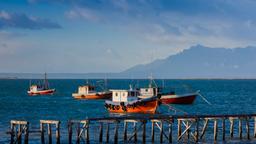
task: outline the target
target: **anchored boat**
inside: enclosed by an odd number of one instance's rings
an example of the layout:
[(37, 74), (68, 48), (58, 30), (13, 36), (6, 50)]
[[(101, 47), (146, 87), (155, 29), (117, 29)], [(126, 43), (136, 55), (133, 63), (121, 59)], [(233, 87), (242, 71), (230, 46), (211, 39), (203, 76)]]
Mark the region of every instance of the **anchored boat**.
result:
[(138, 99), (137, 94), (139, 93), (135, 90), (136, 91), (126, 90), (111, 90), (112, 92), (112, 101), (109, 100), (105, 101), (105, 108), (111, 113), (146, 113), (153, 114), (155, 113), (158, 106), (158, 97), (153, 97), (142, 99)]
[(47, 79), (47, 75), (45, 72), (45, 77), (43, 81), (44, 82), (42, 82), (38, 84), (35, 84), (31, 85), (30, 83), (30, 87), (29, 91), (26, 92), (30, 95), (42, 95), (53, 94), (55, 91), (55, 89), (50, 89), (49, 83)]
[(112, 95), (112, 92), (111, 91), (107, 91), (99, 92), (95, 91), (95, 87), (91, 85), (86, 85), (82, 86), (79, 86), (78, 91), (78, 93), (73, 93), (72, 96), (76, 99), (110, 99)]

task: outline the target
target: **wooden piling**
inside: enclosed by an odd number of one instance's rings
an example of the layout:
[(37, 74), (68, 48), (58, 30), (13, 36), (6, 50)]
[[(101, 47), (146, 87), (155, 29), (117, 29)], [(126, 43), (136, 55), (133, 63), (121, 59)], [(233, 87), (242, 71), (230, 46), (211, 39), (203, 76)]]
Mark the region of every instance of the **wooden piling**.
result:
[(190, 134), (189, 121), (189, 120), (186, 121), (186, 125), (187, 133), (186, 131), (187, 140), (189, 141)]
[(154, 138), (155, 136), (154, 137), (155, 133), (154, 126), (155, 124), (154, 123), (156, 122), (152, 121), (151, 132), (151, 141), (154, 142)]
[(225, 129), (226, 131), (225, 126), (225, 118), (222, 118), (222, 140), (225, 141)]
[(56, 124), (56, 144), (60, 144), (60, 122), (59, 122), (57, 123)]
[(205, 121), (201, 134), (200, 139), (202, 139), (204, 135), (207, 128), (209, 119), (207, 118), (206, 117)]
[(234, 119), (232, 118), (230, 118), (230, 138), (233, 138), (234, 126)]
[(77, 130), (76, 137), (76, 144), (79, 144), (80, 142), (80, 123), (77, 123), (76, 132)]
[(15, 126), (12, 122), (11, 124), (11, 137), (10, 144), (13, 144), (14, 140), (14, 132)]
[(116, 124), (114, 138), (114, 143), (117, 144), (118, 142), (118, 129), (119, 125), (117, 120), (116, 123)]
[(18, 126), (18, 131), (17, 140), (18, 144), (21, 144), (22, 138), (22, 128), (20, 123)]
[(142, 140), (143, 143), (146, 143), (146, 121), (145, 120), (141, 123), (143, 123), (143, 127)]
[(27, 122), (27, 124), (25, 126), (25, 132), (24, 143), (27, 144), (28, 144), (29, 138), (29, 122)]
[(137, 122), (134, 122), (134, 141), (136, 144), (137, 140)]
[(103, 137), (103, 124), (104, 123), (100, 122), (99, 133), (99, 141), (101, 144)]
[(163, 123), (164, 122), (160, 121), (160, 143), (163, 143)]
[(182, 120), (178, 119), (178, 139), (181, 135), (181, 121)]
[(45, 143), (44, 134), (44, 124), (42, 123), (40, 123), (40, 127), (41, 137), (41, 143), (44, 144)]
[(124, 121), (124, 131), (123, 136), (124, 134), (123, 138), (124, 136), (124, 141), (127, 141), (127, 123), (128, 122)]
[(218, 131), (218, 120), (216, 119), (214, 119), (214, 141), (217, 141)]
[(198, 142), (199, 138), (199, 120), (197, 117), (195, 120), (195, 142)]
[(86, 124), (86, 130), (85, 134), (86, 138), (86, 143), (89, 144), (90, 137), (89, 136), (89, 127), (90, 121), (87, 120), (85, 124)]
[(249, 141), (250, 137), (250, 127), (249, 122), (250, 118), (248, 116), (246, 119), (246, 126), (247, 138)]
[(68, 143), (71, 144), (72, 144), (72, 128), (73, 124), (70, 120), (68, 123), (68, 140), (69, 138)]
[(106, 134), (106, 143), (109, 143), (109, 123), (107, 123)]
[(169, 143), (172, 143), (172, 126), (173, 122), (172, 119), (169, 123)]
[(239, 118), (239, 138), (242, 139), (242, 118)]
[(254, 117), (254, 138), (256, 138), (256, 117)]
[(52, 137), (51, 124), (48, 123), (47, 125), (48, 127), (48, 143), (51, 144), (52, 144)]

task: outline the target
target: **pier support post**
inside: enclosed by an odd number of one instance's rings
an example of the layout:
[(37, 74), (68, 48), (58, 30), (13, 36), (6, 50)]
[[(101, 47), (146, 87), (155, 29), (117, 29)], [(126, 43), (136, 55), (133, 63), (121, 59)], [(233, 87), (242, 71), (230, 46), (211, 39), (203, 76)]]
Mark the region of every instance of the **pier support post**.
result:
[(99, 142), (101, 143), (103, 139), (103, 124), (104, 123), (100, 122), (99, 131)]
[(21, 144), (22, 142), (22, 135), (24, 132), (24, 143), (27, 144), (28, 144), (29, 134), (29, 122), (25, 121), (10, 120), (12, 121), (10, 121), (11, 127), (11, 133), (10, 131), (11, 138), (10, 142), (11, 144), (16, 143)]
[(242, 139), (242, 118), (239, 118), (239, 138)]
[(52, 135), (51, 126), (48, 122), (47, 127), (48, 125), (48, 143), (51, 144), (52, 142)]
[(50, 126), (55, 125), (56, 131), (56, 143), (59, 144), (60, 142), (60, 121), (50, 120), (40, 120), (40, 125), (41, 137), (41, 141), (42, 143), (46, 142), (44, 140), (44, 124), (47, 124), (48, 138), (48, 143), (51, 144), (52, 142), (52, 127)]
[(222, 140), (225, 141), (225, 133), (226, 129), (225, 128), (225, 119), (227, 118), (222, 118)]
[(254, 138), (256, 138), (256, 117), (254, 117)]
[(230, 138), (232, 139), (233, 138), (234, 126), (234, 119), (232, 118), (230, 118)]
[(125, 143), (127, 140), (127, 123), (128, 122), (124, 121), (124, 134), (123, 132), (124, 138)]
[(56, 125), (56, 144), (60, 144), (60, 123), (59, 121)]
[(29, 123), (28, 121), (25, 127), (25, 133), (24, 144), (28, 144), (29, 138)]
[(173, 131), (172, 127), (173, 123), (173, 119), (172, 118), (169, 122), (169, 143), (172, 143), (172, 129)]
[(72, 144), (72, 128), (73, 124), (70, 120), (68, 123), (68, 140), (69, 138), (68, 143), (71, 144)]
[(106, 143), (109, 143), (109, 123), (107, 123), (106, 134)]
[(138, 123), (134, 122), (134, 131), (135, 135), (134, 133), (134, 140), (136, 144), (137, 141), (137, 124)]
[(246, 125), (247, 137), (248, 141), (250, 138), (250, 127), (249, 123), (250, 119), (248, 116), (246, 119)]
[(44, 124), (42, 123), (40, 123), (40, 127), (41, 137), (41, 143), (44, 144), (45, 143), (44, 136)]
[(218, 120), (216, 119), (214, 119), (214, 141), (217, 141), (218, 131)]
[(207, 118), (205, 118), (205, 122), (201, 133), (200, 139), (202, 139), (204, 135), (207, 128), (209, 119)]
[(76, 144), (79, 144), (80, 142), (80, 123), (77, 123), (76, 132), (77, 130), (76, 137)]
[(114, 143), (117, 144), (118, 142), (118, 131), (119, 123), (120, 122), (116, 121), (116, 124), (114, 138)]
[(177, 129), (178, 133), (178, 139), (181, 135), (181, 121), (182, 120), (178, 119), (178, 131)]
[(155, 133), (154, 126), (155, 124), (154, 123), (156, 122), (152, 121), (151, 132), (151, 138), (152, 142), (154, 142), (154, 138), (155, 136), (154, 137)]
[(161, 120), (160, 125), (160, 143), (163, 143), (163, 122)]
[(142, 139), (143, 137), (142, 142), (145, 143), (146, 143), (146, 121), (145, 120), (141, 123), (143, 123), (143, 128)]

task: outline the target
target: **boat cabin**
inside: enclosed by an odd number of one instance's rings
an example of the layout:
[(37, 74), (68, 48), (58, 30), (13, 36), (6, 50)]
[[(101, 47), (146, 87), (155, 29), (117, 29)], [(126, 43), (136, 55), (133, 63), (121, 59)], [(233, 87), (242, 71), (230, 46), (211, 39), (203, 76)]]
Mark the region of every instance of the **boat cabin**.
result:
[(30, 91), (33, 92), (37, 92), (38, 90), (38, 89), (37, 85), (31, 85), (30, 87)]
[(95, 91), (95, 87), (93, 86), (88, 85), (84, 86), (79, 86), (78, 90), (78, 94), (87, 94), (91, 92), (94, 92)]
[(135, 100), (137, 100), (137, 96), (136, 95), (137, 93), (133, 91), (127, 90), (110, 90), (112, 93), (112, 101), (115, 102), (127, 102)]
[(154, 87), (149, 87), (151, 88), (140, 88), (140, 95), (148, 97), (156, 96), (158, 93), (158, 88)]

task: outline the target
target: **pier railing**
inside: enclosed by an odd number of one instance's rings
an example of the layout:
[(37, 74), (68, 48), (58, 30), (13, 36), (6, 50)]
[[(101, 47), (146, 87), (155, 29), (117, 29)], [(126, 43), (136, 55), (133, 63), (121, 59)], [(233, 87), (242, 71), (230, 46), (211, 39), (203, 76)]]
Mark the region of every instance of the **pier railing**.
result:
[[(57, 120), (40, 120), (40, 129), (38, 130), (29, 129), (29, 122), (25, 121), (11, 120), (11, 128), (8, 134), (10, 134), (10, 143), (22, 143), (23, 136), (25, 144), (29, 143), (29, 134), (34, 133), (39, 133), (40, 135), (41, 143), (52, 143), (52, 126), (54, 126), (56, 140), (54, 140), (57, 144), (62, 143), (90, 143), (91, 141), (109, 143), (116, 143), (120, 142), (124, 143), (139, 142), (145, 143), (147, 142), (170, 143), (184, 141), (191, 142), (210, 141), (226, 141), (234, 139), (246, 139), (251, 142), (256, 136), (256, 114), (251, 114), (247, 115), (196, 115), (170, 116), (166, 115), (138, 116), (105, 117), (95, 118), (89, 118), (82, 120), (68, 120), (67, 125), (62, 127), (67, 127), (67, 135), (61, 137), (61, 122)], [(45, 132), (47, 131), (48, 138), (45, 140)], [(208, 133), (208, 137), (205, 137), (206, 133)], [(48, 130), (44, 130), (46, 126)], [(211, 122), (213, 125), (209, 126)]]

